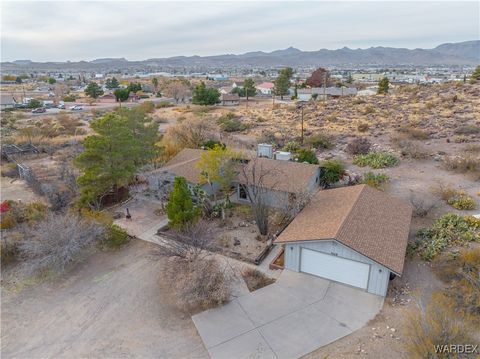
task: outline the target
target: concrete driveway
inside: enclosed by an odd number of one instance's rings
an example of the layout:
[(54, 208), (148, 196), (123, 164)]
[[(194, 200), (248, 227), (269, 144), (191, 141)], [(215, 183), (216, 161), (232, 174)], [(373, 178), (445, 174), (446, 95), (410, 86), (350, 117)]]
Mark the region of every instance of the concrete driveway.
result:
[(224, 306), (200, 313), (192, 317), (199, 333), (209, 353), (212, 358), (297, 358), (347, 335), (362, 327), (379, 312), (383, 304), (383, 298), (358, 289), (306, 274), (283, 271), (276, 283), (235, 299)]

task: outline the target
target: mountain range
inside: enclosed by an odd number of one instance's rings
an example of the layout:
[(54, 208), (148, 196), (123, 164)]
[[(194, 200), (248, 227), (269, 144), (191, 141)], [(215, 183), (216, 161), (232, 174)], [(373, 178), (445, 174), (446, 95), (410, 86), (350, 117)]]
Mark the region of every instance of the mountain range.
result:
[(386, 47), (372, 47), (365, 49), (351, 49), (347, 47), (335, 50), (321, 49), (317, 51), (302, 51), (293, 47), (271, 52), (256, 51), (238, 55), (230, 54), (207, 56), (180, 56), (165, 58), (153, 58), (141, 61), (129, 61), (124, 58), (102, 58), (91, 61), (67, 62), (34, 62), (27, 60), (22, 60), (1, 63), (4, 71), (21, 69), (26, 67), (41, 70), (64, 70), (69, 69), (84, 70), (117, 69), (148, 68), (152, 69), (159, 68), (215, 68), (250, 67), (261, 68), (291, 66), (335, 66), (339, 67), (372, 66), (393, 66), (464, 65), (476, 65), (480, 63), (480, 40), (453, 43), (445, 43), (431, 49), (413, 49)]

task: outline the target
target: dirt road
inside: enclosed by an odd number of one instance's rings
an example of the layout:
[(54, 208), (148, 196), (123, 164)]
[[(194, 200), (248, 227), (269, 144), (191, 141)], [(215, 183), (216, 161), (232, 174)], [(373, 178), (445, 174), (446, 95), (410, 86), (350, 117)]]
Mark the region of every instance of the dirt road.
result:
[(97, 358), (204, 358), (208, 356), (189, 315), (178, 310), (171, 299), (168, 288), (160, 283), (163, 261), (152, 254), (155, 245), (140, 241), (134, 241), (117, 252), (97, 253), (62, 278), (42, 284), (29, 287), (17, 293), (2, 289), (1, 358), (78, 358), (82, 357)]

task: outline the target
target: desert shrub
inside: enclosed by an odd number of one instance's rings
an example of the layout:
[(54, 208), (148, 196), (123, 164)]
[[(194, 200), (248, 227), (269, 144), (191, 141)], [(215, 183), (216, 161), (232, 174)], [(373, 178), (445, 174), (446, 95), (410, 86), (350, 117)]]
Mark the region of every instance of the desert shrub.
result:
[(378, 189), (382, 189), (386, 184), (389, 180), (389, 176), (387, 174), (383, 173), (375, 173), (370, 171), (365, 173), (364, 172), (362, 183), (366, 184), (370, 186)]
[(206, 149), (212, 149), (216, 146), (220, 146), (223, 150), (224, 149), (226, 148), (226, 144), (223, 143), (219, 141), (211, 139), (210, 139), (206, 141), (201, 145)]
[(18, 255), (18, 245), (22, 237), (20, 232), (4, 232), (0, 237), (0, 251), (1, 265), (2, 267), (16, 259)]
[(25, 261), (24, 263), (29, 272), (36, 273), (49, 269), (56, 271), (64, 271), (66, 267), (79, 259), (96, 243), (101, 239), (104, 233), (104, 227), (100, 224), (80, 217), (72, 214), (62, 214), (60, 215), (50, 214), (42, 221), (30, 226), (25, 227), (24, 239), (20, 242), (18, 247), (20, 255)]
[(240, 121), (233, 112), (230, 112), (226, 114), (221, 116), (217, 121), (223, 131), (228, 132), (238, 132), (243, 131), (248, 127)]
[(2, 177), (7, 177), (14, 178), (18, 177), (19, 174), (18, 173), (17, 165), (14, 163), (3, 163), (0, 168), (0, 172)]
[(171, 257), (165, 272), (168, 281), (176, 294), (177, 302), (182, 309), (194, 312), (218, 306), (226, 302), (229, 298), (231, 290), (230, 283), (223, 270), (215, 259), (201, 259), (193, 261), (189, 261), (175, 257)]
[(470, 172), (477, 172), (480, 168), (480, 157), (476, 157), (467, 153), (466, 155), (452, 156), (445, 156), (443, 163), (446, 169), (449, 170), (461, 173)]
[(473, 143), (465, 146), (464, 151), (466, 152), (475, 153), (479, 153), (480, 151), (480, 144)]
[(21, 202), (9, 201), (4, 201), (1, 206), (2, 212), (1, 229), (10, 229), (15, 227), (21, 224), (28, 223), (28, 224), (39, 221), (44, 219), (47, 214), (47, 206), (40, 202), (33, 202), (26, 204)]
[(400, 151), (402, 156), (407, 157), (418, 160), (427, 159), (430, 155), (430, 153), (423, 147), (420, 144), (409, 141), (402, 141), (399, 143)]
[(126, 231), (117, 225), (111, 224), (106, 230), (105, 237), (102, 242), (105, 246), (109, 248), (116, 249), (120, 247), (128, 242), (129, 237)]
[(333, 184), (339, 181), (342, 177), (345, 171), (344, 165), (341, 161), (337, 160), (326, 160), (321, 163), (321, 169), (320, 182), (323, 187), (328, 187)]
[(369, 124), (365, 122), (360, 122), (357, 126), (357, 130), (360, 132), (365, 132), (369, 130)]
[(64, 102), (75, 102), (75, 101), (77, 98), (77, 96), (73, 94), (70, 94), (63, 97), (63, 99)]
[(333, 147), (333, 144), (329, 136), (323, 133), (318, 133), (308, 137), (306, 140), (306, 143), (316, 149), (329, 149)]
[(274, 279), (267, 276), (260, 271), (254, 268), (249, 268), (242, 271), (242, 276), (250, 292), (252, 292), (258, 289), (262, 288), (266, 286), (274, 283), (275, 281)]
[(476, 201), (470, 196), (462, 192), (459, 192), (454, 196), (447, 201), (449, 205), (450, 205), (455, 208), (461, 210), (471, 210), (476, 209)]
[(155, 104), (153, 102), (149, 101), (144, 101), (144, 102), (138, 105), (138, 109), (139, 109), (145, 113), (151, 113), (153, 112), (155, 108)]
[(299, 150), (298, 150), (295, 157), (298, 162), (306, 162), (312, 164), (318, 164), (319, 162), (315, 152), (311, 150), (307, 149), (301, 149)]
[(371, 114), (375, 112), (375, 108), (371, 105), (366, 105), (363, 112), (365, 113), (363, 114)]
[(438, 203), (435, 199), (425, 199), (420, 196), (422, 195), (416, 195), (412, 192), (410, 196), (410, 202), (413, 208), (413, 213), (415, 217), (426, 217), (433, 208), (437, 207)]
[(436, 291), (427, 305), (425, 312), (419, 307), (415, 307), (407, 314), (405, 332), (405, 348), (409, 358), (421, 359), (426, 358), (452, 358), (451, 354), (435, 352), (436, 347), (453, 343), (461, 345), (469, 344), (473, 343), (471, 336), (472, 329), (465, 325), (464, 318), (460, 316), (453, 305), (443, 293)]
[(463, 245), (469, 242), (476, 241), (480, 241), (480, 219), (470, 216), (465, 217), (450, 213), (443, 216), (436, 221), (431, 228), (423, 228), (417, 232), (417, 243), (419, 252), (422, 258), (429, 261), (447, 248), (452, 245)]
[(172, 107), (175, 106), (174, 104), (168, 101), (162, 101), (158, 102), (155, 106), (155, 108), (159, 109), (164, 108)]
[(463, 135), (459, 135), (454, 137), (454, 142), (457, 143), (465, 143), (470, 142), (470, 140), (467, 136)]
[(472, 319), (477, 322), (480, 318), (480, 292), (478, 285), (480, 278), (480, 247), (476, 248), (464, 249), (457, 253), (446, 253), (436, 259), (434, 265), (435, 272), (447, 285), (445, 292), (446, 297), (450, 299), (459, 313), (467, 319)]
[(463, 191), (454, 188), (450, 185), (439, 184), (433, 191), (438, 195), (446, 202), (453, 207), (460, 210), (470, 210), (476, 208), (476, 203), (474, 199)]
[(370, 152), (366, 154), (361, 154), (354, 156), (353, 164), (357, 165), (361, 167), (369, 166), (372, 168), (376, 169), (388, 167), (392, 167), (398, 164), (398, 158), (392, 154), (385, 152)]
[(424, 140), (429, 138), (429, 133), (424, 130), (415, 127), (410, 125), (411, 126), (406, 126), (399, 128), (399, 132), (406, 134), (409, 138), (419, 140)]
[(289, 151), (287, 152), (296, 153), (299, 149), (300, 151), (301, 146), (299, 142), (295, 141), (288, 141), (283, 148), (284, 151)]
[(470, 135), (479, 134), (480, 132), (480, 128), (479, 126), (471, 125), (465, 125), (457, 128), (454, 132), (458, 135)]
[(371, 145), (371, 143), (367, 138), (363, 137), (359, 137), (352, 139), (348, 144), (346, 148), (347, 152), (353, 155), (362, 154), (366, 154), (370, 151)]

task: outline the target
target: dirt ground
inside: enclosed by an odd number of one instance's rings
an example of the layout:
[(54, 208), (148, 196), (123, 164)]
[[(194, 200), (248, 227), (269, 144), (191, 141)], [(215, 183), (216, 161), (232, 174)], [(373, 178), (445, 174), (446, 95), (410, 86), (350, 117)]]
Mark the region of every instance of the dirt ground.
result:
[(97, 253), (64, 277), (26, 288), (19, 292), (2, 288), (1, 358), (78, 358), (82, 357), (111, 358), (128, 358), (132, 357), (153, 358), (163, 357), (208, 358), (206, 351), (189, 315), (178, 311), (168, 289), (160, 281), (164, 261), (153, 255), (154, 245), (138, 240), (115, 252)]
[(1, 199), (2, 201), (6, 200), (21, 201), (25, 203), (28, 203), (36, 201), (42, 201), (41, 197), (37, 195), (32, 191), (24, 180), (9, 178), (5, 177), (1, 177), (0, 181)]

